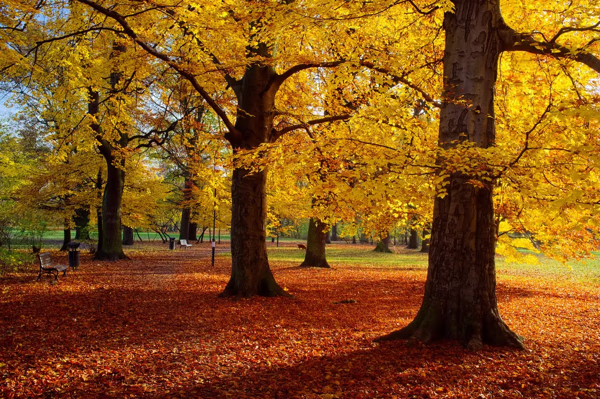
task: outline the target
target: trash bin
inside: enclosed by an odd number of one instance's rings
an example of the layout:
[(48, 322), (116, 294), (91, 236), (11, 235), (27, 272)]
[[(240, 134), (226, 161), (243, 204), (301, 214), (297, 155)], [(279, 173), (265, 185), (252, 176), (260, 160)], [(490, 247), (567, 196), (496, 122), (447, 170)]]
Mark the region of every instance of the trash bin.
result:
[(79, 249), (80, 243), (76, 242), (70, 242), (68, 245), (68, 253), (69, 265), (72, 269), (76, 269), (80, 264), (80, 253)]
[(174, 250), (175, 248), (175, 238), (173, 237), (169, 237), (169, 248), (170, 250)]

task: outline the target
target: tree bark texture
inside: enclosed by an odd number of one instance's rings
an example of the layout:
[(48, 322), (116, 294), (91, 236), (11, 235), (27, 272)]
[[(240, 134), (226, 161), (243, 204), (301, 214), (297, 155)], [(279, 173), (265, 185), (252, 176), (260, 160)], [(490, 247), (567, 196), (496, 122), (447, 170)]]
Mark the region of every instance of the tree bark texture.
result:
[(309, 222), (307, 241), (307, 246), (305, 258), (300, 267), (310, 267), (331, 268), (326, 259), (326, 235), (325, 230), (327, 226), (319, 220), (312, 217)]
[[(99, 151), (105, 159), (107, 166), (107, 173), (102, 204), (102, 241), (93, 259), (114, 261), (127, 258), (123, 251), (121, 224), (121, 206), (124, 187), (125, 175), (124, 169), (125, 161), (118, 153), (118, 149), (127, 147), (130, 138), (124, 133), (119, 133), (119, 138), (116, 142), (108, 141), (104, 136), (101, 126), (97, 123), (93, 123), (91, 128), (95, 131)], [(98, 91), (89, 89), (88, 114), (95, 116), (99, 113), (100, 95)], [(110, 77), (111, 92), (115, 95), (118, 91), (118, 85), (122, 77), (121, 71), (112, 71)], [(126, 49), (124, 45), (114, 42), (113, 47), (114, 54), (124, 53)]]
[(221, 296), (251, 297), (255, 295), (266, 296), (290, 296), (276, 282), (269, 267), (267, 254), (266, 241), (266, 182), (267, 174), (266, 170), (252, 174), (243, 168), (235, 168), (233, 172), (232, 191), (232, 220), (231, 237), (232, 271), (231, 277), (224, 291)]
[(416, 229), (410, 229), (410, 232), (408, 244), (407, 248), (410, 249), (417, 249), (418, 247), (418, 233)]
[(426, 238), (430, 233), (430, 228), (425, 228), (423, 231), (422, 237), (421, 248), (420, 252), (423, 253), (429, 253), (430, 245), (430, 238)]
[(189, 236), (190, 224), (190, 214), (191, 212), (189, 208), (183, 208), (181, 211), (181, 219), (179, 235), (179, 240), (183, 239), (188, 240)]
[(76, 234), (75, 236), (75, 240), (90, 240), (90, 230), (89, 232), (90, 226), (89, 227), (90, 219), (90, 209), (84, 209), (80, 208), (75, 211), (75, 216), (74, 218)]
[[(379, 339), (415, 338), (425, 342), (445, 338), (459, 340), (469, 348), (476, 349), (486, 344), (523, 348), (522, 339), (508, 328), (498, 313), (496, 294), (494, 210), (492, 201), (493, 185), (485, 181), (486, 187), (479, 188), (468, 183), (469, 176), (455, 174), (450, 177), (446, 196), (435, 200), (427, 280), (422, 305), (415, 319), (408, 326)], [(495, 136), (494, 115), (494, 89), (497, 73), (499, 55), (502, 49), (499, 31), (504, 25), (500, 13), (499, 0), (455, 0), (455, 13), (445, 13), (444, 24), (446, 39), (444, 62), (444, 91), (441, 113), (439, 140), (441, 146), (449, 148), (458, 140), (468, 140), (485, 149), (493, 144)]]
[(193, 241), (197, 240), (197, 223), (190, 222), (189, 224), (188, 235), (188, 241)]
[(68, 249), (68, 245), (71, 241), (71, 231), (69, 227), (68, 222), (67, 223), (66, 221), (65, 226), (63, 233), (63, 242), (60, 251), (67, 251)]
[(186, 177), (184, 182), (183, 199), (183, 204), (181, 218), (181, 222), (179, 239), (189, 239), (190, 221), (191, 211), (189, 205), (192, 195), (192, 187), (193, 183), (190, 178)]
[(339, 240), (338, 235), (337, 228), (337, 224), (334, 224), (331, 229), (331, 241), (337, 241)]
[[(266, 249), (266, 170), (250, 174), (250, 171), (242, 167), (237, 167), (233, 169), (232, 184), (232, 219), (231, 236), (232, 272), (230, 280), (221, 296), (249, 297), (254, 295), (267, 296), (291, 296), (276, 283), (269, 266)], [(274, 69), (261, 63), (248, 66), (242, 79), (236, 83), (234, 89), (238, 102), (238, 111), (235, 124), (235, 131), (226, 135), (235, 152), (240, 149), (254, 149), (263, 143), (272, 142), (273, 120), (275, 113), (275, 96), (279, 87), (274, 80), (277, 76)], [(270, 49), (264, 44), (259, 44), (255, 47), (249, 48), (250, 52), (263, 57), (270, 57)]]
[(134, 233), (133, 228), (125, 226), (123, 228), (123, 237), (122, 244), (125, 245), (134, 245)]
[(107, 162), (107, 176), (103, 198), (102, 209), (102, 230), (103, 236), (101, 249), (96, 252), (95, 259), (112, 261), (120, 259), (128, 259), (123, 251), (122, 241), (121, 220), (121, 205), (124, 187), (125, 173), (123, 169), (114, 164), (112, 157), (105, 157)]
[[(102, 227), (102, 207), (97, 205), (96, 210), (97, 221), (98, 239), (96, 248), (96, 252), (102, 251), (102, 244), (104, 235)], [(101, 199), (103, 194), (103, 179), (102, 172), (101, 168), (98, 172), (96, 181), (95, 186), (96, 191), (97, 189), (97, 195), (98, 199)]]
[(388, 233), (385, 237), (381, 238), (376, 247), (374, 250), (375, 252), (388, 253), (393, 253), (393, 251), (389, 248), (390, 242), (390, 237)]

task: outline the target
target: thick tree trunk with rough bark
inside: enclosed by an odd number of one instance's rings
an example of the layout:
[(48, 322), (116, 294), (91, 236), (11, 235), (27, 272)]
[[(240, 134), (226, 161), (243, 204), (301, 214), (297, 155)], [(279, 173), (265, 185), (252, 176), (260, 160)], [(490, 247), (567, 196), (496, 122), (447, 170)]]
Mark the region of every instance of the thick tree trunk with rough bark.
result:
[(331, 241), (337, 241), (339, 240), (338, 235), (337, 228), (337, 224), (334, 224), (331, 229)]
[(128, 259), (123, 251), (122, 241), (121, 218), (121, 205), (124, 186), (125, 173), (122, 168), (114, 165), (114, 160), (110, 157), (105, 156), (107, 163), (107, 176), (103, 198), (102, 209), (102, 245), (96, 253), (94, 258), (100, 260), (109, 260)]
[(134, 245), (134, 233), (133, 228), (125, 226), (123, 228), (123, 237), (122, 244), (125, 245)]
[[(104, 236), (102, 226), (102, 207), (98, 205), (96, 209), (97, 225), (98, 235), (98, 239), (95, 252), (98, 252), (102, 250), (102, 244)], [(103, 189), (103, 185), (102, 170), (99, 170), (97, 176), (95, 187), (97, 191), (97, 195), (98, 199), (102, 198)]]
[(71, 241), (71, 231), (67, 221), (63, 232), (63, 242), (60, 251), (67, 251), (68, 249), (68, 245)]
[(188, 236), (188, 241), (193, 241), (197, 240), (197, 223), (193, 223), (191, 222), (189, 223)]
[(410, 232), (408, 244), (407, 248), (410, 249), (417, 249), (418, 247), (418, 233), (416, 229), (410, 229)]
[[(249, 170), (237, 166), (233, 171), (232, 182), (232, 217), (231, 237), (232, 271), (230, 280), (221, 296), (249, 297), (254, 295), (267, 296), (291, 296), (276, 283), (269, 266), (266, 248), (266, 170), (251, 174)], [(255, 64), (248, 67), (241, 81), (236, 82), (235, 89), (239, 108), (235, 125), (235, 130), (226, 135), (235, 152), (240, 149), (255, 149), (261, 144), (272, 141), (273, 119), (275, 112), (275, 98), (278, 88), (273, 79), (278, 75), (272, 67), (261, 64)], [(270, 49), (263, 43), (249, 50), (257, 55), (270, 58)]]
[(189, 208), (183, 208), (181, 212), (181, 219), (179, 235), (179, 240), (183, 239), (188, 240), (189, 236), (190, 220), (190, 214), (191, 212)]
[(393, 253), (393, 251), (389, 248), (390, 242), (390, 237), (388, 233), (384, 238), (381, 238), (376, 247), (374, 250), (375, 252), (388, 253)]
[(188, 240), (189, 239), (190, 221), (191, 211), (189, 206), (189, 202), (192, 196), (192, 187), (193, 183), (190, 178), (186, 177), (184, 182), (183, 199), (183, 204), (181, 218), (180, 232), (179, 239), (184, 239)]
[(90, 220), (90, 209), (77, 209), (75, 212), (75, 216), (74, 218), (76, 234), (75, 236), (75, 240), (89, 240), (90, 238), (89, 226)]
[(248, 170), (237, 168), (233, 170), (232, 193), (232, 223), (231, 234), (232, 274), (230, 280), (221, 296), (229, 296), (248, 297), (256, 295), (267, 296), (289, 296), (276, 282), (271, 272), (268, 261), (266, 243), (266, 180), (267, 174), (266, 170), (252, 174)]
[[(455, 174), (450, 177), (446, 196), (435, 200), (428, 273), (422, 305), (415, 319), (406, 327), (379, 339), (415, 338), (426, 342), (440, 338), (455, 339), (474, 349), (489, 344), (522, 348), (522, 339), (510, 330), (498, 314), (496, 294), (494, 210), (492, 201), (493, 185), (488, 181), (480, 188), (468, 183), (470, 176)], [(440, 145), (448, 149), (458, 140), (468, 140), (485, 149), (493, 144), (495, 137), (494, 114), (494, 87), (497, 75), (499, 54), (503, 50), (498, 30), (504, 26), (500, 13), (499, 0), (455, 0), (455, 13), (445, 13), (444, 26), (446, 37), (444, 64), (444, 91), (440, 125)]]
[[(112, 145), (102, 137), (102, 130), (99, 124), (94, 123), (90, 126), (97, 133), (98, 147), (100, 152), (103, 156), (107, 165), (107, 176), (104, 188), (101, 211), (98, 211), (98, 230), (99, 234), (98, 241), (98, 246), (94, 258), (98, 260), (115, 260), (127, 258), (123, 252), (122, 242), (121, 221), (121, 205), (124, 186), (125, 173), (123, 169), (124, 164), (123, 160), (116, 160), (113, 153), (114, 149)], [(91, 89), (89, 91), (88, 113), (93, 116), (98, 115), (100, 101), (98, 92)], [(97, 181), (96, 188), (101, 190), (102, 186), (102, 178), (101, 171), (99, 171)], [(126, 136), (121, 136), (121, 145), (127, 145), (127, 140)], [(111, 82), (117, 78), (111, 75)]]
[(423, 239), (422, 241), (421, 248), (420, 252), (423, 253), (429, 253), (430, 245), (430, 239)]
[(326, 259), (326, 232), (325, 234), (326, 225), (315, 218), (311, 218), (309, 222), (307, 241), (307, 246), (305, 258), (300, 267), (310, 267), (331, 268)]
[(430, 226), (428, 227), (423, 229), (422, 236), (421, 248), (420, 252), (423, 253), (429, 253), (430, 245), (430, 238), (431, 228)]

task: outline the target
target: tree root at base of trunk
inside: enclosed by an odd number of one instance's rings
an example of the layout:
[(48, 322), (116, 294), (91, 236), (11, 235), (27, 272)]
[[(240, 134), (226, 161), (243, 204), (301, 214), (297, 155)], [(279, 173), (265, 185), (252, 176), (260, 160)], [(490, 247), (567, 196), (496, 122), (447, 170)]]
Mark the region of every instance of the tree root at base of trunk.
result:
[(331, 268), (327, 261), (319, 262), (316, 263), (312, 262), (306, 262), (306, 261), (299, 265), (301, 266), (298, 267), (307, 268)]
[(293, 296), (278, 285), (273, 278), (273, 281), (263, 280), (258, 283), (258, 287), (236, 287), (231, 281), (226, 287), (223, 292), (217, 296), (221, 298), (249, 298), (254, 296), (271, 297), (280, 297), (293, 298)]
[(93, 260), (108, 261), (129, 260), (130, 260), (130, 258), (122, 252), (117, 254), (111, 253), (107, 254), (107, 253), (96, 252), (95, 256), (94, 254)]
[[(507, 325), (496, 315), (492, 312), (477, 322), (471, 322), (470, 328), (456, 328), (456, 326), (451, 326), (439, 316), (420, 312), (410, 324), (403, 328), (381, 337), (374, 340), (378, 342), (397, 340), (415, 340), (426, 343), (442, 339), (458, 340), (466, 347), (471, 350), (477, 350), (482, 348), (484, 344), (496, 346), (510, 347), (518, 349), (525, 349), (523, 342), (523, 338), (509, 329)], [(457, 333), (457, 331), (462, 331), (462, 333)]]

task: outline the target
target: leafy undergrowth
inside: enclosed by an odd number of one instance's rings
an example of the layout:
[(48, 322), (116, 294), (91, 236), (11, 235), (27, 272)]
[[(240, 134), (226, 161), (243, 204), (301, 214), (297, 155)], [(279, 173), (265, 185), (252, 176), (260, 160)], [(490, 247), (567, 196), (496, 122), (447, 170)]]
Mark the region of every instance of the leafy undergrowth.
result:
[[(453, 342), (441, 342), (426, 346), (401, 342), (375, 344), (372, 339), (405, 325), (413, 318), (420, 304), (425, 276), (424, 257), (412, 266), (405, 262), (398, 266), (335, 262), (332, 270), (297, 269), (297, 261), (272, 260), (272, 268), (279, 283), (295, 295), (295, 299), (271, 298), (236, 300), (216, 298), (229, 278), (230, 261), (225, 254), (217, 256), (216, 267), (210, 267), (209, 244), (188, 250), (166, 251), (163, 246), (130, 253), (134, 260), (100, 264), (82, 253), (82, 267), (53, 285), (48, 277), (36, 283), (34, 272), (3, 277), (0, 299), (0, 397), (122, 398), (127, 397), (169, 398), (400, 398), (456, 397), (460, 398), (515, 397), (600, 398), (600, 335), (598, 327), (600, 296), (599, 287), (576, 285), (550, 279), (528, 278), (527, 273), (505, 270), (499, 275), (498, 294), (501, 313), (511, 328), (526, 337), (527, 351), (489, 347), (474, 353)], [(279, 249), (294, 257), (296, 248)]]

